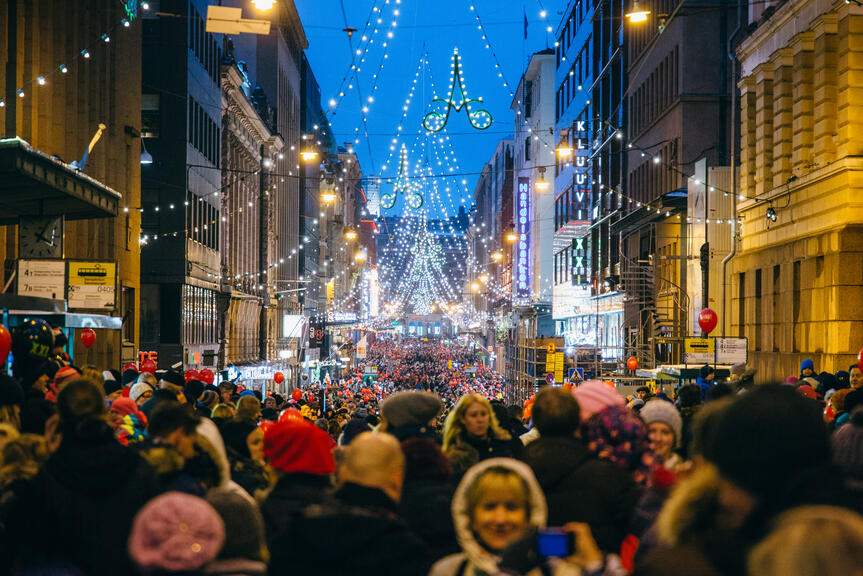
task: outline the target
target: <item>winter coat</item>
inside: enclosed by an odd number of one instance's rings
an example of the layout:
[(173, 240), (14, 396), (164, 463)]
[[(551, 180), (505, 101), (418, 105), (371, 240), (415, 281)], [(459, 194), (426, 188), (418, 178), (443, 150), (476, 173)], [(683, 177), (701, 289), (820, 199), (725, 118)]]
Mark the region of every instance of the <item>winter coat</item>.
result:
[[(502, 558), (488, 550), (477, 540), (471, 527), (470, 511), (468, 507), (468, 494), (471, 486), (477, 478), (490, 468), (503, 467), (513, 471), (520, 476), (528, 488), (529, 521), (532, 529), (543, 529), (546, 524), (547, 510), (545, 498), (539, 484), (530, 469), (526, 464), (507, 458), (492, 458), (484, 461), (471, 468), (464, 476), (456, 491), (452, 501), (452, 515), (461, 552), (446, 557), (436, 562), (432, 567), (429, 576), (474, 576), (498, 574), (501, 570)], [(538, 566), (525, 572), (526, 576), (540, 576), (548, 572), (556, 576), (580, 575), (580, 570), (573, 565), (552, 559), (545, 571)]]
[(285, 541), (289, 537), (294, 524), (306, 506), (323, 503), (333, 496), (330, 477), (325, 475), (305, 474), (297, 474), (285, 474), (280, 477), (261, 505), (260, 509), (265, 523), (268, 547), (272, 551), (274, 546), (283, 545), (278, 543)]
[(402, 497), (398, 510), (399, 514), (431, 550), (431, 557), (436, 560), (459, 550), (449, 510), (454, 488), (451, 483), (430, 479), (419, 479), (404, 483)]
[(711, 379), (707, 379), (700, 376), (698, 376), (696, 382), (701, 390), (701, 398), (703, 403), (709, 399), (709, 395), (715, 383), (715, 381)]
[(155, 477), (152, 469), (136, 452), (119, 444), (107, 423), (101, 433), (85, 441), (66, 437), (37, 476), (20, 490), (9, 512), (7, 530), (3, 545), (17, 552), (16, 567), (24, 571), (47, 565), (73, 565), (86, 574), (132, 575), (137, 573), (125, 551), (134, 516), (141, 507), (155, 495)]
[(270, 543), (271, 559), (269, 575), (287, 576), (295, 574), (327, 574), (425, 576), (431, 563), (429, 550), (396, 513), (396, 503), (380, 490), (346, 482), (335, 494), (334, 498), (321, 504), (306, 507), (301, 514), (295, 517), (289, 530), (276, 536), (276, 540)]
[(500, 436), (493, 436), (490, 429), (488, 436), (484, 438), (474, 436), (464, 431), (456, 437), (445, 453), (453, 467), (455, 478), (461, 478), (467, 470), (479, 462), (492, 458), (520, 458), (523, 450), (523, 445), (519, 438), (514, 438), (505, 431), (501, 431)]
[(44, 435), (46, 421), (56, 412), (56, 408), (55, 404), (48, 400), (43, 392), (31, 386), (25, 386), (23, 389), (25, 396), (24, 404), (21, 409), (21, 433), (31, 433)]
[(549, 511), (548, 521), (551, 526), (561, 526), (571, 521), (588, 523), (600, 549), (610, 552), (617, 552), (626, 534), (632, 514), (640, 495), (640, 490), (626, 470), (610, 462), (600, 460), (593, 456), (581, 440), (574, 437), (554, 437), (543, 436), (525, 447), (524, 460), (533, 470), (546, 496)]
[(245, 458), (232, 451), (228, 453), (230, 465), (230, 472), (231, 480), (244, 489), (249, 495), (254, 496), (256, 492), (268, 490), (269, 486), (269, 482), (263, 465), (249, 458)]
[(115, 425), (115, 435), (119, 442), (125, 446), (143, 441), (147, 437), (146, 418), (142, 415), (141, 420), (135, 414), (128, 414), (123, 416)]

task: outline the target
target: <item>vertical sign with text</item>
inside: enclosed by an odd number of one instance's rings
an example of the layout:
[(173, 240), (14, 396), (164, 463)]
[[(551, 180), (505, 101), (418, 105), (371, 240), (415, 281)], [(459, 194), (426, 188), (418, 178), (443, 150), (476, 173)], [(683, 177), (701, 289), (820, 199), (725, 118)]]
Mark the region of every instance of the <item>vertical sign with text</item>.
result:
[(591, 194), (590, 159), (591, 154), (588, 131), (586, 127), (586, 120), (575, 121), (573, 138), (574, 144), (574, 168), (571, 205), (572, 219), (577, 222), (590, 222)]
[(519, 177), (517, 189), (517, 222), (516, 226), (518, 235), (517, 258), (517, 266), (516, 270), (517, 286), (516, 295), (518, 300), (522, 302), (529, 301), (531, 293), (530, 268), (530, 179), (526, 177)]

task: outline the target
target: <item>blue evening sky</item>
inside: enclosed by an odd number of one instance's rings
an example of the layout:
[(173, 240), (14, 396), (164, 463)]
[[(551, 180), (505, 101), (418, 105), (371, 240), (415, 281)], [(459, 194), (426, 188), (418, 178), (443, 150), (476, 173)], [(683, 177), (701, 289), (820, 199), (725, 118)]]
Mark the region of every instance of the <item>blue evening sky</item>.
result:
[[(363, 132), (362, 112), (356, 89), (343, 88), (345, 94), (331, 119), (337, 143), (360, 141), (355, 147), (365, 175), (369, 175), (373, 157), (375, 175), (381, 175), (381, 168), (392, 153), (388, 170), (382, 175), (394, 177), (398, 168), (398, 150), (391, 152), (392, 139), (402, 118), (403, 106), (410, 93), (424, 47), (429, 52), (430, 74), (425, 74), (425, 96), (422, 91), (423, 80), (418, 81), (402, 130), (402, 141), (419, 156), (421, 151), (416, 135), (420, 133), (423, 110), (431, 100), (430, 78), (434, 80), (441, 98), (448, 87), (453, 47), (458, 46), (469, 98), (484, 98), (484, 108), (491, 112), (495, 123), (486, 131), (472, 129), (464, 112), (451, 114), (446, 128), (465, 184), (453, 191), (453, 203), (459, 205), (462, 196), (466, 196), (465, 206), (470, 206), (477, 175), (491, 156), (499, 140), (512, 134), (511, 96), (497, 72), (501, 72), (514, 92), (529, 54), (554, 44), (553, 35), (546, 32), (547, 26), (556, 27), (566, 0), (474, 0), (476, 12), (470, 10), (471, 0), (393, 0), (388, 4), (383, 0), (295, 0), (310, 44), (307, 53), (322, 93), (322, 106), (327, 109), (331, 98), (338, 99), (339, 88), (352, 60), (341, 7), (343, 1), (348, 26), (358, 29), (353, 36), (354, 50), (363, 44), (360, 38), (373, 6), (381, 7), (377, 36), (367, 32), (374, 40), (359, 73), (359, 85), (365, 100), (371, 93), (384, 49), (380, 44), (387, 39), (388, 55), (378, 76), (373, 103), (368, 103), (367, 128), (370, 135), (371, 153)], [(475, 19), (477, 11), (485, 25), (491, 49), (487, 49)], [(436, 157), (432, 157), (435, 174), (444, 173), (446, 161), (439, 150), (428, 154), (438, 154), (444, 164), (437, 166)], [(528, 15), (528, 38), (523, 42), (524, 12)], [(396, 28), (391, 27), (394, 8), (399, 10)], [(501, 68), (496, 70), (492, 50), (497, 55)], [(540, 12), (547, 9), (547, 17), (542, 20)], [(400, 211), (400, 203), (390, 213)], [(384, 185), (383, 193), (393, 187)], [(391, 30), (393, 38), (386, 37)]]

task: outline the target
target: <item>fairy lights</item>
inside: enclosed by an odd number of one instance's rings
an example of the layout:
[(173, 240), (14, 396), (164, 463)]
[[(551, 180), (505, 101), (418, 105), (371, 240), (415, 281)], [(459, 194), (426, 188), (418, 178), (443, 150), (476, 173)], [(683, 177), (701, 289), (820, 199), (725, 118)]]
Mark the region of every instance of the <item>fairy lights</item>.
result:
[[(439, 103), (445, 105), (444, 112), (431, 111), (424, 116), (422, 124), (425, 129), (431, 132), (439, 132), (447, 125), (450, 114), (453, 110), (457, 113), (464, 108), (471, 126), (480, 130), (488, 129), (493, 121), (490, 112), (484, 109), (472, 110), (471, 105), (475, 103), (483, 103), (483, 98), (469, 99), (461, 71), (461, 61), (457, 47), (455, 48), (452, 59), (452, 72), (449, 89), (449, 96), (445, 98), (435, 98), (431, 104)], [(460, 92), (460, 99), (457, 103), (454, 98), (456, 89)]]

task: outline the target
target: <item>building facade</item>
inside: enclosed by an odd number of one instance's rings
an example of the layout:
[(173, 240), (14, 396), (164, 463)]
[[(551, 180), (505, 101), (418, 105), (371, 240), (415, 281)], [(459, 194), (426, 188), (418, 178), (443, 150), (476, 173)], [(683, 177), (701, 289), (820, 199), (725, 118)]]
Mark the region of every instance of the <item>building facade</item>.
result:
[(728, 301), (720, 320), (729, 336), (745, 336), (749, 341), (750, 364), (765, 378), (799, 373), (800, 360), (811, 356), (818, 371), (846, 370), (863, 344), (859, 328), (863, 298), (863, 262), (860, 155), (863, 150), (863, 104), (854, 96), (860, 92), (860, 66), (862, 9), (852, 4), (822, 0), (791, 0), (761, 15), (756, 28), (736, 50), (740, 65), (740, 138), (739, 209), (742, 220), (739, 245), (728, 269)]
[[(624, 189), (626, 170), (624, 143), (618, 133), (625, 124), (627, 111), (623, 104), (626, 92), (628, 56), (626, 45), (628, 34), (624, 18), (629, 2), (620, 1), (569, 0), (556, 32), (555, 55), (557, 157), (555, 161), (556, 202), (555, 207), (555, 274), (558, 299), (557, 332), (564, 336), (568, 348), (581, 347), (594, 359), (601, 357), (615, 363), (622, 355), (623, 296), (620, 290), (620, 237), (614, 226), (621, 216), (622, 200), (615, 192)], [(589, 289), (590, 301), (585, 300)]]
[[(128, 87), (141, 84), (141, 53), (142, 15), (112, 0), (93, 0), (84, 11), (74, 4), (40, 0), (4, 0), (0, 8), (0, 86), (4, 86), (0, 111), (0, 134), (6, 136), (0, 149), (0, 214), (0, 280), (5, 295), (32, 295), (60, 301), (67, 312), (115, 317), (97, 327), (97, 339), (89, 350), (80, 343), (76, 326), (69, 315), (61, 314), (51, 322), (65, 329), (76, 364), (115, 368), (135, 359), (139, 346), (140, 307), (141, 137), (141, 95)], [(93, 300), (77, 285), (77, 269), (98, 268), (102, 281)], [(28, 282), (25, 267), (50, 274), (54, 280), (40, 288)]]

